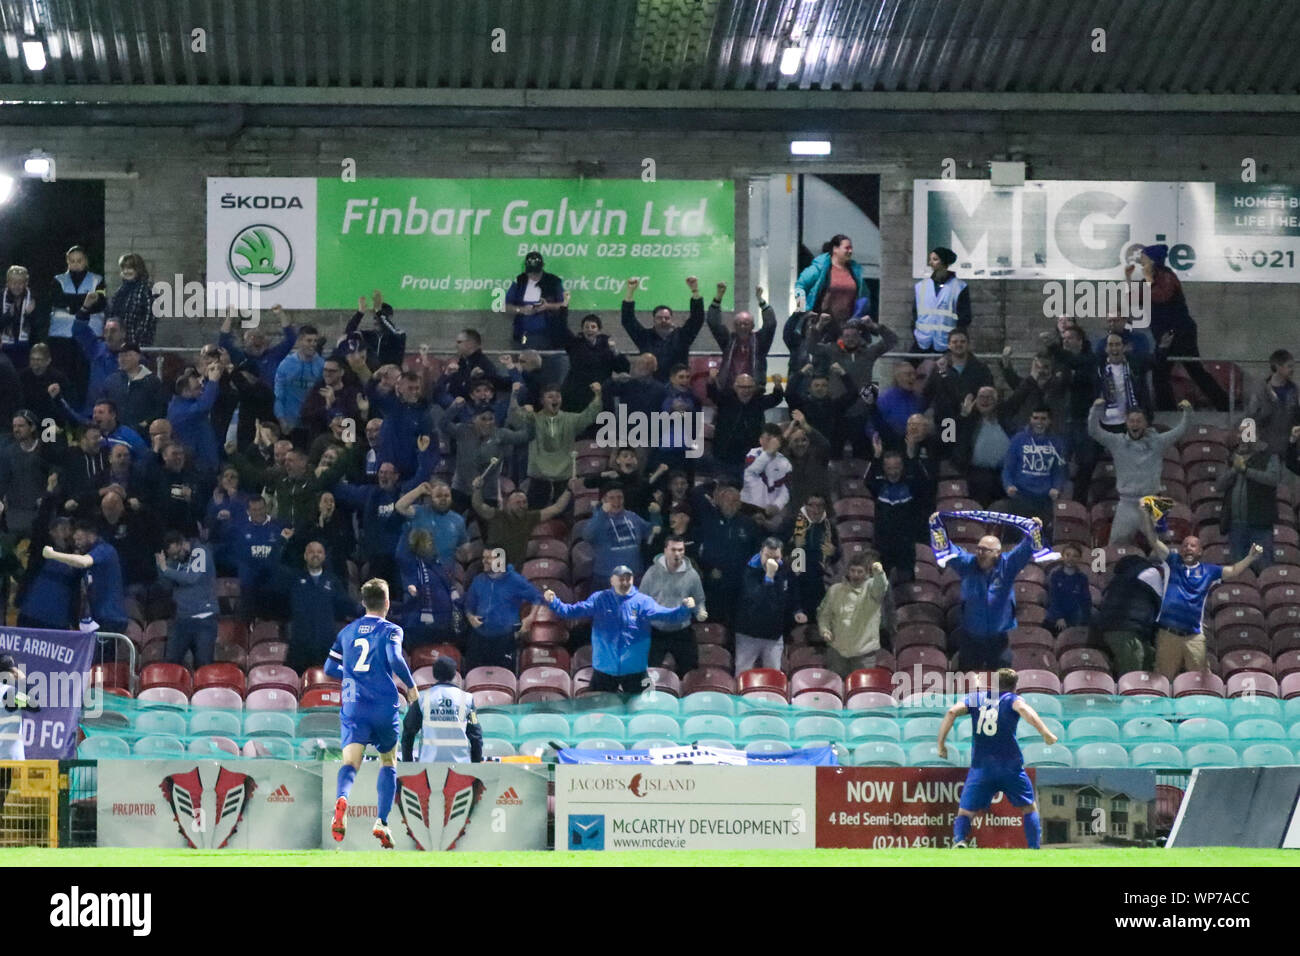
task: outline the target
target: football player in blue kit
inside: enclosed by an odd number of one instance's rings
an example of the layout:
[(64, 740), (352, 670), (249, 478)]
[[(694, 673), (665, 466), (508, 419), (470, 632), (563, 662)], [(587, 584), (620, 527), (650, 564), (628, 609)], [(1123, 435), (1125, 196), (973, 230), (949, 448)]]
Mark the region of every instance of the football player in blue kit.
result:
[(1005, 793), (1012, 806), (1020, 810), (1029, 849), (1039, 849), (1041, 828), (1033, 786), (1023, 766), (1023, 758), (1017, 739), (1017, 726), (1023, 716), (1049, 746), (1058, 740), (1030, 705), (1015, 693), (1018, 679), (1015, 670), (1004, 668), (997, 671), (998, 695), (979, 690), (947, 709), (938, 732), (938, 755), (946, 759), (946, 737), (957, 719), (969, 713), (974, 723), (970, 769), (961, 795), (958, 814), (954, 822), (954, 848), (966, 847), (974, 815), (987, 809), (999, 792)]
[(385, 849), (394, 846), (387, 820), (396, 793), (396, 749), (400, 732), (399, 709), (402, 701), (395, 680), (399, 678), (406, 687), (406, 699), (413, 704), (419, 699), (415, 681), (402, 652), (403, 629), (385, 618), (389, 610), (388, 584), (381, 578), (371, 578), (361, 588), (362, 601), (367, 613), (340, 631), (325, 663), (326, 674), (342, 680), (341, 724), (344, 766), (340, 768), (332, 834), (337, 842), (345, 838), (347, 801), (367, 744), (373, 744), (380, 753), (381, 766), (378, 781), (378, 816), (372, 832)]

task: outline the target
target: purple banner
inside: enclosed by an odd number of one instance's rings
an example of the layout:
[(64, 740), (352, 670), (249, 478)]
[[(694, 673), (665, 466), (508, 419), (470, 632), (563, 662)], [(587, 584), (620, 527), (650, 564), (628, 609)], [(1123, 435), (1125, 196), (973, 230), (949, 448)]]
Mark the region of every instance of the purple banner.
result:
[(94, 634), (59, 630), (0, 628), (0, 654), (12, 654), (25, 676), (16, 688), (40, 709), (24, 710), (22, 728), (26, 759), (69, 759), (74, 757), (84, 702), (92, 699), (88, 685), (96, 638)]

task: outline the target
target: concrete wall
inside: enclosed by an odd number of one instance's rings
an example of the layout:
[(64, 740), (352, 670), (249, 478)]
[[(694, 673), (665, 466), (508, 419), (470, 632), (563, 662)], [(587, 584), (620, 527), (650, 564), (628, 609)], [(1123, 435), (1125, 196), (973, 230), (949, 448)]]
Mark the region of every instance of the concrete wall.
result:
[[(187, 128), (2, 128), (0, 150), (11, 156), (39, 146), (56, 156), (61, 177), (107, 170), (136, 170), (138, 179), (109, 179), (106, 191), (106, 244), (110, 257), (129, 250), (143, 254), (157, 278), (179, 273), (200, 279), (204, 268), (204, 179), (210, 175), (337, 176), (343, 157), (356, 159), (359, 177), (432, 176), (570, 177), (594, 163), (602, 177), (639, 176), (642, 157), (653, 156), (661, 178), (744, 178), (748, 173), (794, 170), (784, 135), (738, 132), (488, 129), (249, 129), (230, 140), (200, 137)], [(938, 133), (836, 134), (832, 171), (874, 171), (882, 176), (882, 318), (902, 333), (909, 324), (912, 179), (938, 177), (944, 156), (956, 158), (960, 176), (982, 177), (985, 161), (1013, 149), (1029, 157), (1033, 179), (1237, 180), (1243, 156), (1257, 159), (1261, 182), (1300, 182), (1300, 137), (1187, 135), (1089, 134), (1019, 132), (1048, 124), (1011, 117), (1002, 133)], [(1297, 348), (1299, 285), (1186, 284), (1185, 290), (1200, 329), (1202, 353), (1243, 360), (1258, 359), (1280, 345)], [(1041, 286), (1031, 282), (985, 281), (972, 284), (977, 351), (996, 351), (1004, 342), (1029, 353), (1043, 324)], [(509, 324), (504, 316), (487, 313), (401, 313), (412, 342), (449, 346), (454, 329), (470, 323), (482, 329), (487, 347), (507, 345)], [(736, 203), (737, 253), (734, 289), (750, 289), (746, 194), (741, 190)], [(199, 338), (192, 319), (162, 322), (158, 344), (188, 344)], [(322, 313), (314, 319), (333, 329), (342, 317)], [(371, 289), (368, 278), (357, 276), (358, 293)], [(502, 263), (502, 275), (513, 274), (519, 263)], [(707, 290), (716, 277), (701, 276)], [(1069, 125), (1059, 115), (1050, 126)]]

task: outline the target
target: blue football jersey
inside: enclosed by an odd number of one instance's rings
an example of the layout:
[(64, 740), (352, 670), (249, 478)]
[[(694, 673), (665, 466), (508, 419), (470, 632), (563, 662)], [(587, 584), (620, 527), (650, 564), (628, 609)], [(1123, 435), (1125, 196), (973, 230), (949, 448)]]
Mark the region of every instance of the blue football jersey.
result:
[(972, 739), (971, 768), (1004, 770), (1023, 766), (1023, 757), (1017, 739), (1019, 716), (1013, 705), (1021, 698), (1015, 693), (1006, 693), (996, 698), (987, 692), (981, 691), (967, 696), (965, 703), (974, 723)]
[(1195, 633), (1201, 632), (1206, 599), (1210, 590), (1222, 578), (1224, 567), (1202, 561), (1191, 567), (1187, 566), (1177, 552), (1170, 551), (1166, 559), (1169, 575), (1158, 619), (1159, 626)]
[(330, 656), (339, 661), (343, 669), (342, 690), (342, 702), (344, 710), (361, 707), (390, 706), (395, 709), (400, 706), (401, 698), (397, 688), (388, 655), (388, 646), (394, 645), (400, 658), (403, 639), (403, 629), (390, 621), (371, 615), (366, 615), (349, 624), (338, 633)]

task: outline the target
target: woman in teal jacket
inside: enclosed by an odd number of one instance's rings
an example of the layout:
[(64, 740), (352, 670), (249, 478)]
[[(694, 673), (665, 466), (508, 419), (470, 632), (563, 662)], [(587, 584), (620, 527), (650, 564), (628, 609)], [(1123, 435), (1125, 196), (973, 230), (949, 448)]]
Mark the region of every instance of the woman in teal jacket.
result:
[(844, 235), (838, 234), (823, 246), (823, 251), (797, 278), (796, 287), (804, 296), (805, 310), (830, 314), (837, 327), (850, 318), (871, 314), (870, 295), (861, 266), (854, 260), (852, 240)]

